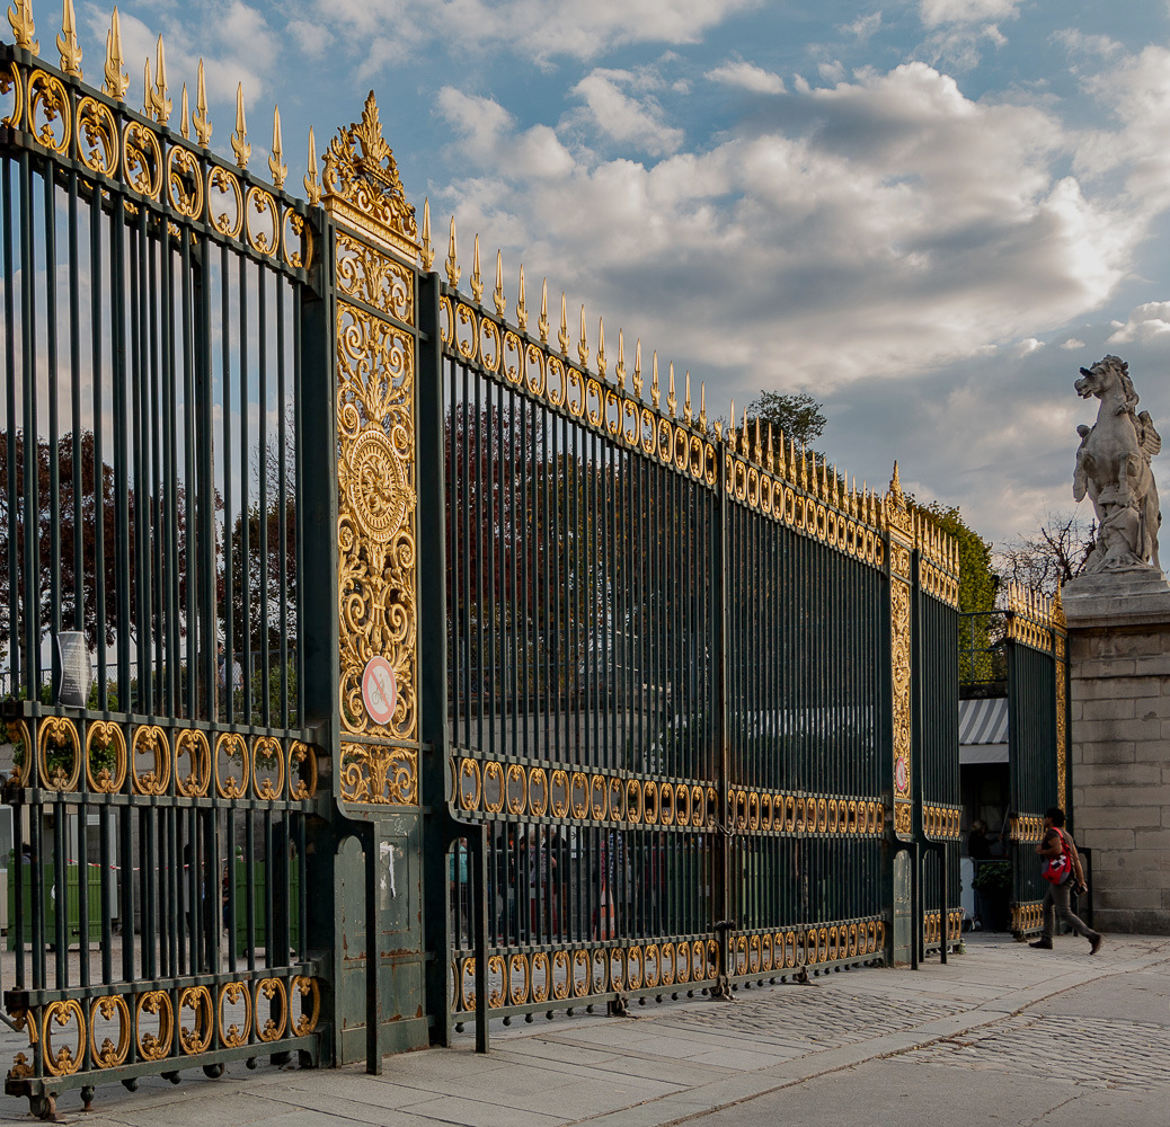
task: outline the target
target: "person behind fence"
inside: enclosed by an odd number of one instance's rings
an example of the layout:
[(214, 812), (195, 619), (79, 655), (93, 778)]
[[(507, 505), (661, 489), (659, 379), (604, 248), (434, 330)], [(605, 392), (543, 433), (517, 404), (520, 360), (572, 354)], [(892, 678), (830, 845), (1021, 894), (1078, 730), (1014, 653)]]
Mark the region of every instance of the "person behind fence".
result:
[(1073, 891), (1084, 892), (1087, 888), (1079, 855), (1071, 835), (1064, 829), (1065, 814), (1058, 806), (1047, 809), (1044, 820), (1044, 833), (1035, 851), (1045, 860), (1042, 872), (1047, 884), (1042, 906), (1043, 926), (1040, 939), (1029, 944), (1033, 948), (1052, 949), (1056, 915), (1068, 925), (1074, 933), (1090, 940), (1090, 954), (1096, 954), (1102, 943), (1102, 935), (1087, 926), (1070, 908), (1070, 898)]

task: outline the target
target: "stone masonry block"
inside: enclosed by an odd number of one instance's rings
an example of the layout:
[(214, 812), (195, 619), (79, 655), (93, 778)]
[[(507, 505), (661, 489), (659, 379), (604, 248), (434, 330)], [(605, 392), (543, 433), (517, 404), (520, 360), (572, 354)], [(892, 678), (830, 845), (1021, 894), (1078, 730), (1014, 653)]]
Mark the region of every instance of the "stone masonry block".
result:
[(1136, 662), (1132, 659), (1092, 658), (1073, 666), (1073, 680), (1121, 677), (1133, 677), (1136, 672)]
[[(1125, 785), (1100, 784), (1093, 786), (1087, 798), (1097, 807), (1110, 808), (1122, 806), (1129, 807), (1139, 801), (1146, 804), (1138, 809), (1156, 809), (1160, 812), (1162, 807), (1170, 804), (1170, 788), (1162, 786), (1150, 787), (1133, 787)], [(1087, 781), (1081, 777), (1077, 785), (1088, 787)], [(1153, 824), (1161, 826), (1160, 815)]]
[(1104, 851), (1129, 851), (1133, 849), (1137, 832), (1130, 829), (1104, 830), (1099, 829), (1087, 831), (1078, 824), (1076, 837), (1080, 844), (1087, 848)]
[(1080, 751), (1083, 755), (1083, 763), (1131, 763), (1135, 761), (1135, 746), (1133, 742), (1121, 741), (1091, 742), (1078, 740), (1074, 745), (1074, 749)]
[(1137, 699), (1157, 696), (1165, 691), (1170, 682), (1168, 678), (1132, 677), (1105, 678), (1089, 680), (1077, 677), (1073, 679), (1071, 687), (1072, 700), (1091, 700), (1129, 698)]
[(1077, 773), (1075, 782), (1078, 789), (1085, 789), (1100, 786), (1133, 786), (1161, 788), (1163, 780), (1163, 768), (1155, 763), (1136, 762), (1124, 764), (1083, 764), (1081, 770)]
[(1134, 664), (1134, 673), (1140, 677), (1164, 677), (1170, 675), (1170, 655), (1163, 654), (1158, 656), (1146, 656), (1135, 659)]
[(1163, 810), (1161, 806), (1115, 806), (1107, 807), (1095, 805), (1075, 807), (1076, 824), (1082, 833), (1094, 830), (1141, 829), (1153, 830), (1163, 828)]
[(1132, 719), (1136, 714), (1136, 704), (1133, 699), (1124, 697), (1119, 699), (1096, 699), (1083, 702), (1082, 718), (1084, 722)]

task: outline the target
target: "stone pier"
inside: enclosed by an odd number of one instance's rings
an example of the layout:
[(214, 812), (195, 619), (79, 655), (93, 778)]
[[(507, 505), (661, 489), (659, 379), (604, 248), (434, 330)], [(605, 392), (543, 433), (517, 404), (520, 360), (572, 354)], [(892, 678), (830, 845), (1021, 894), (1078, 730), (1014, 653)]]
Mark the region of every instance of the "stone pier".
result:
[(1073, 821), (1077, 843), (1092, 849), (1095, 926), (1104, 931), (1170, 934), (1170, 587), (1156, 570), (1081, 577), (1066, 589), (1064, 604), (1068, 622), (1070, 651)]

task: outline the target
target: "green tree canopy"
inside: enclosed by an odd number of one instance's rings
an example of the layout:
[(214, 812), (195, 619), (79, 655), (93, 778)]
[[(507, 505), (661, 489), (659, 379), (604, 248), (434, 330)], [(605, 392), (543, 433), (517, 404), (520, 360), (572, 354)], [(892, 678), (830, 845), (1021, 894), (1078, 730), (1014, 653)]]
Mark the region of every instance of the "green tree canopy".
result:
[(764, 431), (771, 424), (777, 439), (782, 431), (787, 439), (795, 439), (798, 444), (811, 448), (814, 441), (822, 435), (827, 419), (823, 412), (823, 405), (806, 392), (787, 393), (762, 389), (760, 393), (746, 408), (747, 414), (753, 420), (758, 417)]

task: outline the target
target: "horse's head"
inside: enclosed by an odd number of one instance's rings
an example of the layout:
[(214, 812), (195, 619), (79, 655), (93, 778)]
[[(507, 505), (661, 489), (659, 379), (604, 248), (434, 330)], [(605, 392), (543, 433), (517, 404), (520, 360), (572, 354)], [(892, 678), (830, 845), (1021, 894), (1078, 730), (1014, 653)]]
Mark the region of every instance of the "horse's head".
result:
[(1100, 398), (1119, 385), (1124, 396), (1128, 400), (1132, 394), (1132, 384), (1128, 378), (1128, 364), (1117, 356), (1107, 355), (1090, 368), (1080, 367), (1081, 377), (1075, 381), (1075, 389), (1079, 396), (1086, 399), (1095, 396)]

